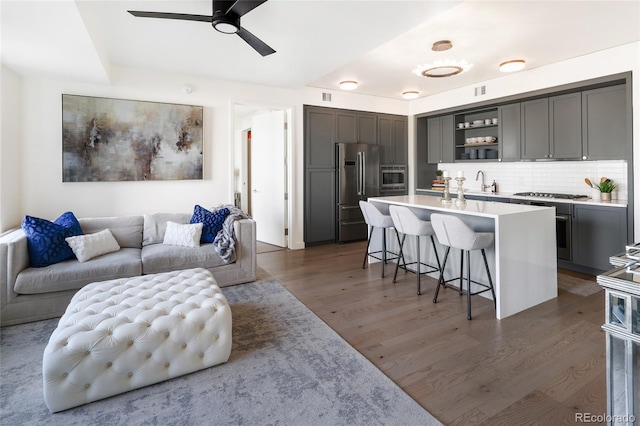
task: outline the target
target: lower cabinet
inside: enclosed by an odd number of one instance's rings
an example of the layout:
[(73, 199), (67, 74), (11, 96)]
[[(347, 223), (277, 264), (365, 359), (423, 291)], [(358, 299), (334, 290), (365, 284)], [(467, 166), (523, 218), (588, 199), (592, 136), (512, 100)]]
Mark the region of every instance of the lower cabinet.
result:
[(335, 226), (336, 222), (335, 213), (335, 173), (334, 169), (306, 169), (305, 196), (305, 216), (304, 239), (307, 244), (319, 243), (333, 241), (335, 238)]
[(614, 254), (624, 252), (627, 241), (627, 208), (605, 207), (590, 205), (580, 205), (574, 204), (572, 227), (572, 244), (573, 264), (604, 271), (610, 269), (609, 257)]

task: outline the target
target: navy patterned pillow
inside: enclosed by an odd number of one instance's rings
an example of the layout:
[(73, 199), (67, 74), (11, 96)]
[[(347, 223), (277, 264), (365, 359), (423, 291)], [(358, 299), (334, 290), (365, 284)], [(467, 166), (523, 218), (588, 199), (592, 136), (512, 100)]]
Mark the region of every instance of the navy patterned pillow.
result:
[(73, 251), (65, 240), (66, 237), (83, 235), (82, 229), (78, 221), (72, 212), (65, 212), (53, 222), (48, 220), (26, 215), (21, 225), (27, 237), (30, 265), (33, 267), (45, 267), (62, 261), (74, 257)]
[(228, 208), (224, 208), (218, 209), (212, 212), (198, 205), (194, 206), (194, 212), (190, 221), (191, 224), (198, 223), (203, 223), (203, 226), (201, 238), (201, 243), (212, 243), (214, 240), (217, 234), (222, 228), (224, 222), (230, 212)]

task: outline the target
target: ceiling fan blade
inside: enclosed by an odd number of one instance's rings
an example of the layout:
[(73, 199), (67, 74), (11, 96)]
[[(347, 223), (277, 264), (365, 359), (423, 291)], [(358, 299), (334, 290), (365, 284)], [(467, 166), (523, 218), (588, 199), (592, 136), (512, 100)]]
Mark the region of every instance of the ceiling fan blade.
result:
[(185, 20), (192, 21), (198, 21), (212, 23), (213, 16), (201, 15), (186, 14), (174, 13), (152, 12), (138, 11), (127, 11), (134, 16), (139, 17), (157, 18), (170, 19)]
[(247, 30), (242, 27), (235, 33), (238, 35), (259, 53), (263, 56), (266, 56), (276, 52), (276, 51), (269, 46), (261, 40)]
[(268, 0), (254, 1), (236, 0), (226, 12), (226, 13), (233, 12), (240, 17), (257, 7), (266, 2)]

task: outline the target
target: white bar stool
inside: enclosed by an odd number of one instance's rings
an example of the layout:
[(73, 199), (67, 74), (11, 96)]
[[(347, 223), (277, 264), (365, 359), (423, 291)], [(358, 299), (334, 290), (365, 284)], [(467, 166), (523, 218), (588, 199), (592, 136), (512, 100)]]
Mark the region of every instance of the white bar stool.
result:
[[(385, 269), (385, 265), (388, 260), (393, 260), (398, 259), (398, 264), (400, 258), (404, 262), (401, 252), (399, 254), (387, 250), (386, 237), (386, 229), (393, 228), (399, 244), (400, 244), (400, 238), (397, 231), (394, 227), (393, 221), (389, 215), (384, 215), (376, 206), (369, 202), (360, 200), (359, 204), (364, 217), (365, 221), (370, 228), (370, 231), (365, 252), (362, 269), (365, 269), (367, 258), (370, 256), (381, 261), (382, 261), (382, 271), (381, 275), (384, 279)], [(383, 245), (382, 250), (369, 253), (369, 249), (374, 228), (381, 228)], [(376, 255), (381, 253), (381, 257)]]
[[(407, 265), (417, 264), (417, 270), (410, 272), (415, 272), (417, 276), (417, 294), (421, 295), (421, 282), (420, 278), (422, 274), (426, 274), (441, 270), (438, 253), (435, 244), (433, 227), (429, 221), (420, 220), (408, 207), (391, 205), (389, 207), (391, 218), (396, 229), (403, 234), (402, 240), (400, 243), (400, 255), (404, 259), (403, 246), (407, 235), (415, 236), (417, 249), (416, 262), (404, 263), (405, 272), (408, 271)], [(420, 251), (420, 236), (429, 236), (431, 241), (438, 266), (437, 267), (421, 262)], [(393, 281), (395, 284), (399, 265), (397, 262)], [(421, 273), (421, 265), (425, 266), (429, 269)]]
[[(463, 295), (463, 280), (467, 280), (467, 318), (471, 321), (471, 296), (486, 292), (491, 290), (495, 310), (496, 298), (491, 276), (485, 252), (485, 249), (493, 244), (494, 240), (494, 233), (490, 232), (477, 232), (472, 229), (458, 217), (450, 215), (435, 213), (431, 215), (431, 222), (436, 235), (441, 245), (447, 246), (439, 280), (433, 301), (436, 304), (440, 286), (446, 287), (446, 283), (455, 280), (459, 280), (459, 293)], [(474, 250), (480, 250), (482, 254), (489, 282), (488, 285), (471, 280), (470, 265), (470, 252)], [(449, 280), (444, 280), (444, 271), (449, 253), (451, 248), (461, 249), (461, 255), (460, 276)], [(485, 288), (486, 289), (475, 292), (471, 292), (471, 282)], [(466, 279), (463, 276), (463, 269), (465, 253), (466, 253), (467, 273)]]

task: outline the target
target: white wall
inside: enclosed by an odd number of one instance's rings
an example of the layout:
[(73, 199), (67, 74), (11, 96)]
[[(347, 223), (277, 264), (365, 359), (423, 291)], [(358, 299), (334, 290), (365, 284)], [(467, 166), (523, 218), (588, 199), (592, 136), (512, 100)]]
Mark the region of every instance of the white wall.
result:
[(0, 147), (0, 233), (21, 221), (23, 216), (22, 209), (22, 203), (20, 195), (22, 181), (21, 176), (20, 164), (22, 140), (21, 135), (21, 91), (22, 85), (20, 77), (2, 66), (0, 84), (2, 96), (0, 100), (0, 138), (1, 142)]
[[(53, 219), (65, 211), (70, 210), (80, 217), (137, 214), (156, 212), (186, 212), (192, 210), (194, 203), (209, 207), (224, 203), (233, 203), (234, 126), (233, 121), (233, 103), (269, 105), (294, 108), (292, 152), (293, 164), (292, 182), (293, 206), (290, 227), (291, 248), (303, 248), (303, 104), (327, 106), (396, 114), (408, 114), (408, 102), (398, 101), (333, 91), (333, 103), (322, 102), (322, 90), (310, 88), (291, 90), (207, 79), (200, 77), (162, 73), (144, 70), (113, 68), (111, 72), (112, 81), (110, 85), (99, 85), (29, 76), (11, 78), (12, 90), (2, 90), (2, 105), (10, 104), (16, 108), (12, 111), (2, 110), (2, 122), (15, 122), (10, 135), (2, 134), (2, 152), (7, 150), (14, 155), (10, 158), (12, 166), (0, 169), (2, 184), (2, 230), (18, 225), (25, 214)], [(62, 183), (61, 98), (62, 93), (71, 94), (199, 105), (204, 105), (204, 179), (200, 181), (157, 181), (135, 182)], [(190, 94), (182, 93), (182, 87), (186, 82), (194, 88)], [(16, 186), (17, 194), (5, 189), (9, 180)]]
[[(632, 113), (633, 141), (633, 162), (634, 170), (640, 170), (640, 115), (637, 111), (640, 107), (640, 86), (637, 82), (640, 72), (640, 42), (628, 44), (546, 66), (523, 71), (462, 88), (411, 101), (410, 112), (413, 116), (425, 113), (474, 103), (566, 84), (624, 72), (632, 71), (632, 103), (636, 110)], [(566, 170), (559, 167), (548, 166), (544, 172), (552, 173), (548, 179), (557, 181), (564, 178)], [(413, 169), (416, 149), (415, 131), (411, 131), (409, 142), (409, 166)], [(571, 186), (585, 177), (598, 178), (600, 175), (586, 174), (583, 166), (578, 166), (580, 175), (574, 176)], [(515, 163), (509, 167), (527, 174), (532, 167), (538, 167), (525, 163)], [(640, 201), (640, 174), (635, 172), (634, 199)], [(486, 85), (486, 95), (474, 97), (474, 87)], [(640, 241), (640, 226), (634, 226), (634, 241)], [(640, 209), (634, 209), (634, 223), (640, 223)], [(604, 165), (603, 167), (611, 173), (619, 174), (622, 169), (615, 164), (613, 172)], [(597, 164), (595, 173), (601, 173), (602, 167)], [(415, 187), (415, 181), (410, 181), (410, 191)], [(523, 192), (530, 189), (523, 187)], [(545, 188), (534, 188), (539, 191)], [(626, 178), (623, 183), (626, 187)], [(414, 174), (410, 174), (412, 180)]]

